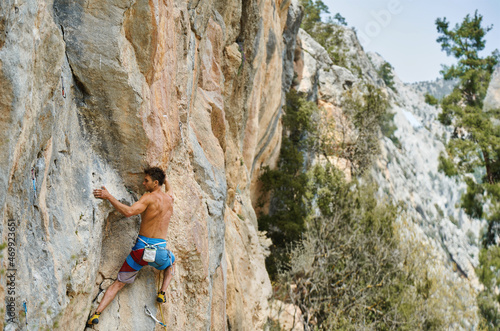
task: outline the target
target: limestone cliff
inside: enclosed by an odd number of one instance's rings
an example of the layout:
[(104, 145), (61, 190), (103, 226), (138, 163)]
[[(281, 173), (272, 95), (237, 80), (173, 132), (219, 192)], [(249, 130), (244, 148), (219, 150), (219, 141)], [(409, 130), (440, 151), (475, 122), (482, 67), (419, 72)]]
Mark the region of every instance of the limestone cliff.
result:
[[(257, 177), (261, 166), (276, 163), (281, 137), (280, 114), (285, 92), (291, 84), (296, 35), (302, 13), (294, 0), (194, 0), (190, 1), (158, 0), (7, 0), (0, 3), (0, 201), (2, 221), (0, 231), (3, 243), (15, 235), (12, 258), (3, 250), (3, 269), (15, 269), (15, 294), (9, 291), (5, 273), (2, 277), (1, 299), (15, 301), (13, 318), (6, 314), (5, 330), (19, 330), (27, 323), (29, 329), (82, 330), (89, 314), (113, 279), (135, 240), (140, 220), (136, 217), (126, 219), (114, 211), (110, 204), (93, 198), (91, 190), (104, 184), (121, 202), (132, 203), (141, 195), (142, 168), (147, 164), (163, 167), (174, 190), (175, 204), (168, 235), (169, 245), (178, 258), (177, 268), (163, 313), (170, 330), (250, 330), (262, 328), (268, 314), (267, 299), (271, 292), (271, 286), (264, 264), (264, 249), (256, 225), (256, 218), (252, 203), (258, 195)], [(145, 304), (161, 319), (154, 301), (159, 273), (148, 267), (141, 271), (134, 284), (125, 288), (102, 315), (98, 330), (154, 330), (156, 323), (142, 312)], [(23, 301), (27, 307), (27, 319), (22, 312)]]

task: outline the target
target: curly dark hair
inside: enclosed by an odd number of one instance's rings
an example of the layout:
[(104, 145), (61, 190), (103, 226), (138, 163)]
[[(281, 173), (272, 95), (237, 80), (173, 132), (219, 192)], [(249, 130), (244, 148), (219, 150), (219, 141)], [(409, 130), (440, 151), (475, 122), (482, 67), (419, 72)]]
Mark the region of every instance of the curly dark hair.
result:
[(161, 168), (157, 167), (149, 167), (145, 169), (144, 170), (145, 175), (149, 175), (152, 179), (153, 181), (157, 180), (160, 186), (164, 184), (166, 175), (165, 174), (165, 173)]

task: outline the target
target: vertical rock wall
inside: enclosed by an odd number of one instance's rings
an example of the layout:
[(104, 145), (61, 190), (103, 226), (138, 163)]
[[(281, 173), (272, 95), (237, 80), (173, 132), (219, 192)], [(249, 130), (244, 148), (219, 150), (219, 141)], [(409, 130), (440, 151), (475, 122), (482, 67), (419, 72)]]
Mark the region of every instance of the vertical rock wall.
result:
[[(281, 135), (279, 120), (284, 91), (289, 86), (282, 72), (290, 72), (300, 11), (294, 0), (244, 0), (240, 1), (200, 0), (190, 1), (160, 0), (5, 0), (0, 3), (0, 203), (2, 220), (0, 230), (3, 243), (15, 235), (14, 256), (9, 262), (8, 250), (3, 251), (3, 269), (15, 268), (15, 295), (8, 291), (6, 273), (2, 277), (1, 298), (7, 303), (14, 299), (13, 319), (7, 305), (4, 328), (18, 331), (27, 320), (21, 312), (23, 301), (27, 304), (29, 329), (82, 330), (90, 312), (111, 283), (133, 244), (140, 224), (139, 217), (123, 218), (108, 203), (92, 198), (91, 189), (104, 185), (121, 201), (132, 204), (141, 194), (142, 168), (147, 164), (164, 167), (174, 191), (175, 205), (168, 236), (169, 246), (178, 258), (177, 268), (163, 311), (163, 317), (172, 330), (232, 329), (247, 330), (262, 328), (267, 316), (267, 301), (271, 288), (264, 264), (264, 249), (257, 231), (256, 218), (252, 205), (258, 195), (257, 176), (262, 165), (273, 165), (278, 155)], [(133, 285), (125, 287), (103, 314), (97, 330), (155, 330), (155, 322), (142, 312), (145, 304), (161, 319), (154, 301), (160, 274), (147, 266), (140, 273)]]

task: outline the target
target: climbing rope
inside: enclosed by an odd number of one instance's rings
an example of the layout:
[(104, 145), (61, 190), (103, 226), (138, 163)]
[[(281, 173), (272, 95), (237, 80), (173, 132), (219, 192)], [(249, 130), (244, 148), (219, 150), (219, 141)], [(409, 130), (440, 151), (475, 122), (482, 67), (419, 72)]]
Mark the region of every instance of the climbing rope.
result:
[[(160, 272), (158, 279), (158, 283), (157, 288), (158, 286), (158, 292), (160, 291), (163, 280), (161, 276), (163, 274), (164, 276), (163, 272)], [(165, 320), (163, 314), (163, 310), (161, 306), (161, 303), (158, 302), (158, 309), (159, 309), (161, 313), (162, 319), (165, 329), (166, 329)]]

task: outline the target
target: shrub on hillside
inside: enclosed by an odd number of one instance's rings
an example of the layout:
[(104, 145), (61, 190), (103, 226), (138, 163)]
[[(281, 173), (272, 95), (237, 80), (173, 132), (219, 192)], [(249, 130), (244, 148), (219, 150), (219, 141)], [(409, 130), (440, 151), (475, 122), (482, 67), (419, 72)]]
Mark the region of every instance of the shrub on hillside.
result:
[[(343, 140), (344, 146), (341, 147), (345, 152), (343, 156), (351, 162), (354, 174), (361, 175), (372, 166), (374, 157), (380, 153), (379, 133), (382, 125), (387, 123), (387, 112), (389, 105), (388, 100), (381, 90), (369, 84), (365, 84), (361, 90), (352, 89), (346, 92), (344, 96), (343, 105), (343, 110), (349, 120), (352, 124), (352, 128), (347, 130), (347, 134), (352, 138)], [(348, 132), (353, 130), (353, 134)]]
[(305, 220), (311, 208), (310, 203), (308, 184), (309, 180), (306, 171), (308, 166), (306, 158), (308, 151), (312, 150), (316, 140), (312, 138), (315, 134), (317, 121), (313, 121), (318, 112), (317, 106), (312, 102), (308, 101), (302, 96), (293, 90), (287, 94), (285, 112), (282, 118), (283, 124), (283, 135), (279, 161), (276, 169), (264, 167), (260, 178), (262, 194), (260, 202), (261, 207), (271, 195), (270, 208), (268, 214), (260, 213), (258, 221), (260, 231), (266, 231), (273, 242), (271, 249), (271, 254), (265, 262), (271, 277), (277, 272), (278, 265), (282, 260), (286, 260), (283, 250), (286, 244), (300, 239), (304, 228)]
[(428, 93), (426, 93), (424, 97), (425, 98), (425, 102), (430, 105), (435, 106), (439, 104), (439, 101), (432, 95)]
[(333, 167), (316, 166), (313, 171), (312, 180), (317, 190), (319, 214), (308, 221), (302, 240), (288, 250), (289, 261), (279, 274), (275, 283), (275, 297), (282, 301), (293, 303), (301, 309), (305, 324), (312, 330), (438, 330), (443, 328), (447, 321), (432, 297), (436, 290), (436, 280), (427, 273), (424, 258), (417, 259), (412, 251), (403, 247), (395, 229), (399, 207), (391, 203), (376, 201), (376, 187), (372, 184), (346, 183), (341, 173)]
[(394, 76), (392, 72), (393, 68), (391, 64), (387, 62), (384, 62), (380, 67), (377, 72), (382, 79), (385, 83), (388, 88), (394, 89)]
[(439, 172), (443, 172), (446, 176), (450, 177), (457, 176), (458, 172), (455, 165), (453, 161), (446, 157), (444, 153), (442, 152), (441, 152), (438, 158), (439, 165), (438, 166), (438, 170)]
[(334, 64), (344, 67), (349, 67), (349, 62), (345, 54), (347, 50), (343, 44), (344, 28), (347, 24), (345, 18), (339, 13), (335, 14), (334, 17), (329, 17), (324, 21), (320, 15), (329, 13), (328, 8), (321, 0), (299, 0), (304, 9), (304, 17), (302, 21), (301, 28), (305, 30), (312, 38), (325, 48)]
[(480, 263), (476, 271), (476, 272), (485, 288), (478, 296), (478, 305), (484, 319), (482, 322), (482, 327), (487, 330), (498, 330), (500, 327), (500, 297), (495, 293), (500, 283), (500, 247), (496, 246), (491, 246), (481, 250), (479, 258)]

